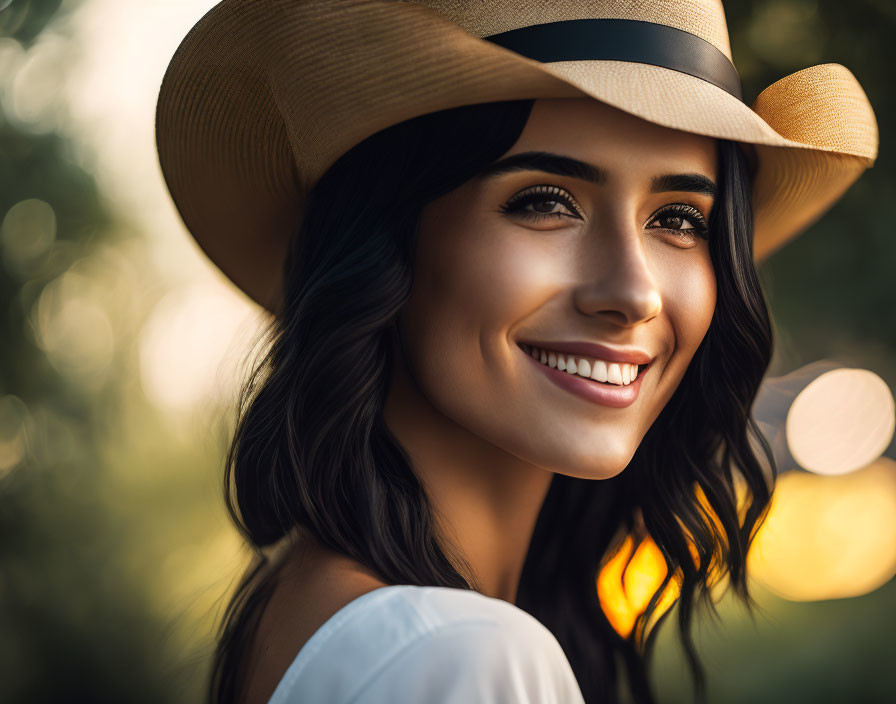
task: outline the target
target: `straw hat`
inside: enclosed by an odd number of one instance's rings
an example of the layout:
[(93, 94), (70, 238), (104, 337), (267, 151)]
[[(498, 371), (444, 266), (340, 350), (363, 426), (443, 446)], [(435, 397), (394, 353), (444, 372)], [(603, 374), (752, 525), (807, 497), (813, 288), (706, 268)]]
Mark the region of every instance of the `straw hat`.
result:
[(758, 167), (754, 188), (755, 256), (760, 259), (816, 221), (877, 158), (878, 134), (874, 113), (860, 84), (848, 69), (836, 63), (816, 65), (788, 75), (763, 90), (750, 107), (742, 101), (739, 75), (733, 66), (723, 6), (714, 0), (223, 0), (200, 19), (179, 45), (163, 77), (156, 110), (156, 138), (161, 170), (183, 222), (207, 255), (240, 288), (268, 310), (279, 311), (282, 270), (287, 244), (301, 217), (306, 193), (338, 157), (367, 137), (391, 125), (422, 114), (472, 103), (533, 98), (592, 97), (652, 122), (672, 128), (755, 145)]

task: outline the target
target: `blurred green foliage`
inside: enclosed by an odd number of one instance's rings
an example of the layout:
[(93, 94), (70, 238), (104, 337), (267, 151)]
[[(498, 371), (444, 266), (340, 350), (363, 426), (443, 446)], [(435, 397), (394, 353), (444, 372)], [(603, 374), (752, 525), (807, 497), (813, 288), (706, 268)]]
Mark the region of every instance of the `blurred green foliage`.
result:
[[(109, 400), (105, 392), (87, 396), (60, 377), (28, 333), (28, 315), (40, 290), (91, 248), (111, 223), (101, 205), (93, 178), (64, 159), (60, 136), (23, 134), (0, 117), (0, 214), (26, 198), (36, 198), (52, 205), (58, 224), (54, 251), (30, 271), (27, 281), (10, 274), (8, 266), (0, 274), (0, 340), (0, 396), (13, 395), (24, 402), (32, 418), (44, 417), (47, 437), (40, 456), (30, 455), (0, 483), (0, 671), (0, 699), (9, 702), (89, 701), (93, 702), (166, 701), (168, 685), (158, 677), (157, 653), (153, 653), (151, 633), (156, 627), (141, 598), (141, 589), (122, 568), (121, 557), (136, 548), (122, 539), (127, 533), (111, 513), (100, 487), (104, 481), (103, 464), (95, 449), (104, 435), (98, 410)], [(29, 43), (56, 11), (60, 2), (15, 3), (0, 14), (0, 28), (14, 29), (11, 35)]]
[[(22, 131), (0, 111), (0, 220), (21, 202), (48, 204), (55, 223), (46, 251), (32, 250), (7, 234), (0, 240), (0, 412), (0, 446), (7, 460), (21, 441), (25, 449), (17, 466), (0, 465), (0, 700), (4, 702), (197, 702), (202, 690), (208, 651), (208, 625), (201, 638), (189, 633), (201, 623), (198, 616), (181, 619), (192, 605), (186, 600), (162, 614), (148, 576), (160, 573), (164, 559), (184, 542), (203, 544), (218, 525), (202, 510), (202, 498), (220, 462), (218, 448), (200, 444), (196, 455), (166, 437), (171, 432), (151, 421), (149, 404), (140, 404), (147, 442), (160, 445), (156, 456), (114, 451), (122, 436), (122, 398), (143, 399), (130, 376), (128, 330), (118, 331), (120, 345), (102, 383), (86, 387), (54, 365), (37, 341), (35, 313), (42, 290), (72, 267), (121, 239), (93, 176), (74, 163), (63, 136)], [(61, 8), (58, 0), (15, 1), (0, 13), (0, 36), (14, 37), (27, 47)], [(154, 478), (156, 484), (135, 485), (132, 477)], [(180, 479), (169, 484), (160, 483), (174, 474)]]
[[(863, 86), (877, 115), (881, 135), (878, 161), (819, 221), (768, 259), (760, 269), (776, 323), (777, 343), (776, 355), (771, 374), (782, 373), (824, 357), (834, 358), (850, 366), (872, 369), (896, 389), (896, 305), (893, 267), (896, 262), (896, 224), (888, 212), (896, 189), (896, 149), (892, 140), (896, 106), (892, 84), (896, 55), (896, 44), (890, 39), (896, 27), (896, 4), (890, 0), (860, 0), (847, 3), (830, 0), (791, 0), (770, 2), (725, 2), (734, 58), (743, 78), (746, 99), (752, 101), (762, 89), (785, 75), (816, 63), (839, 63), (849, 68)], [(896, 444), (891, 444), (887, 455), (895, 456)]]
[(6, 36), (14, 38), (27, 47), (32, 43), (59, 10), (63, 0), (29, 0), (25, 1), (9, 0), (0, 0), (0, 36)]
[[(20, 459), (0, 469), (0, 702), (197, 702), (204, 687), (216, 598), (224, 594), (241, 556), (219, 540), (225, 525), (219, 487), (223, 442), (213, 432), (203, 441), (172, 426), (145, 400), (135, 379), (135, 339), (142, 317), (115, 331), (115, 344), (108, 370), (88, 384), (59, 369), (40, 342), (36, 310), (45, 288), (74, 266), (138, 236), (123, 234), (91, 174), (74, 163), (64, 137), (21, 129), (0, 111), (0, 222), (18, 203), (41, 201), (25, 215), (39, 219), (49, 212), (53, 229), (42, 245), (0, 240), (0, 448)], [(893, 142), (896, 4), (890, 0), (766, 0), (754, 2), (725, 1), (734, 53), (748, 102), (777, 78), (815, 63), (837, 62), (849, 67), (865, 88), (879, 119), (882, 137), (879, 161), (823, 219), (762, 264), (761, 271), (775, 318), (778, 341), (772, 373), (779, 373), (826, 356), (875, 371), (896, 389), (896, 313), (892, 267), (896, 262), (896, 227), (889, 211), (896, 188)], [(765, 612), (754, 627), (734, 606), (723, 602), (723, 628), (703, 624), (697, 642), (709, 668), (711, 702), (885, 702), (894, 699), (896, 676), (888, 661), (895, 642), (890, 627), (896, 602), (894, 581), (862, 598), (796, 605), (759, 591)], [(15, 38), (26, 50), (52, 21), (79, 4), (57, 0), (0, 0), (0, 38)], [(663, 702), (689, 702), (688, 680), (669, 626), (661, 639), (656, 677)], [(200, 555), (229, 554), (231, 558), (211, 562), (221, 572), (184, 588), (186, 569)]]

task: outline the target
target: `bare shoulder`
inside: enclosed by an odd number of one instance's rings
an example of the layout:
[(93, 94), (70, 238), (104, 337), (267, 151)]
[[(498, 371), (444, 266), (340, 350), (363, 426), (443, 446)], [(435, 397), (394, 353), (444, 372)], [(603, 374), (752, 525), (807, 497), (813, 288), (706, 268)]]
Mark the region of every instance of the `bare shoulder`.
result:
[(286, 554), (271, 598), (264, 610), (255, 639), (249, 649), (247, 669), (248, 677), (246, 704), (266, 704), (291, 663), (304, 645), (318, 629), (338, 611), (360, 596), (387, 584), (354, 560), (330, 551), (306, 535), (299, 539)]

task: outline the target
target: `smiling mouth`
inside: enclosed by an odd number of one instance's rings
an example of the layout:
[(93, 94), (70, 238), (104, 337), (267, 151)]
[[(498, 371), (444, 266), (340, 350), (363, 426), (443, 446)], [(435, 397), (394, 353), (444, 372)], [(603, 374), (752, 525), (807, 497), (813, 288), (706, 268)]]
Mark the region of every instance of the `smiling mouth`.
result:
[(566, 353), (540, 348), (524, 343), (518, 343), (519, 347), (536, 361), (545, 365), (591, 381), (602, 386), (627, 386), (631, 384), (646, 371), (650, 363), (639, 364), (615, 362), (573, 353)]

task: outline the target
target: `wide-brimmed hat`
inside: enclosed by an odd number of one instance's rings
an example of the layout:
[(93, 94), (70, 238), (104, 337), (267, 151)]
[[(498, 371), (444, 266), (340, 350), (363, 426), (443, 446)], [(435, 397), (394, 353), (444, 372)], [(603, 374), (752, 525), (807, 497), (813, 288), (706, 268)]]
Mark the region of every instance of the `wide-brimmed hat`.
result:
[(209, 258), (251, 298), (275, 313), (281, 305), (282, 269), (289, 238), (295, 234), (309, 189), (340, 156), (367, 137), (387, 127), (422, 114), (474, 103), (535, 98), (592, 97), (649, 121), (674, 129), (751, 144), (757, 161), (753, 201), (755, 220), (754, 254), (759, 260), (817, 220), (877, 158), (878, 132), (874, 113), (860, 84), (848, 69), (836, 63), (815, 65), (785, 76), (762, 91), (750, 107), (743, 101), (739, 76), (733, 65), (723, 5), (714, 0), (222, 0), (195, 24), (176, 50), (161, 84), (156, 111), (156, 139), (161, 169), (174, 202), (188, 230)]

